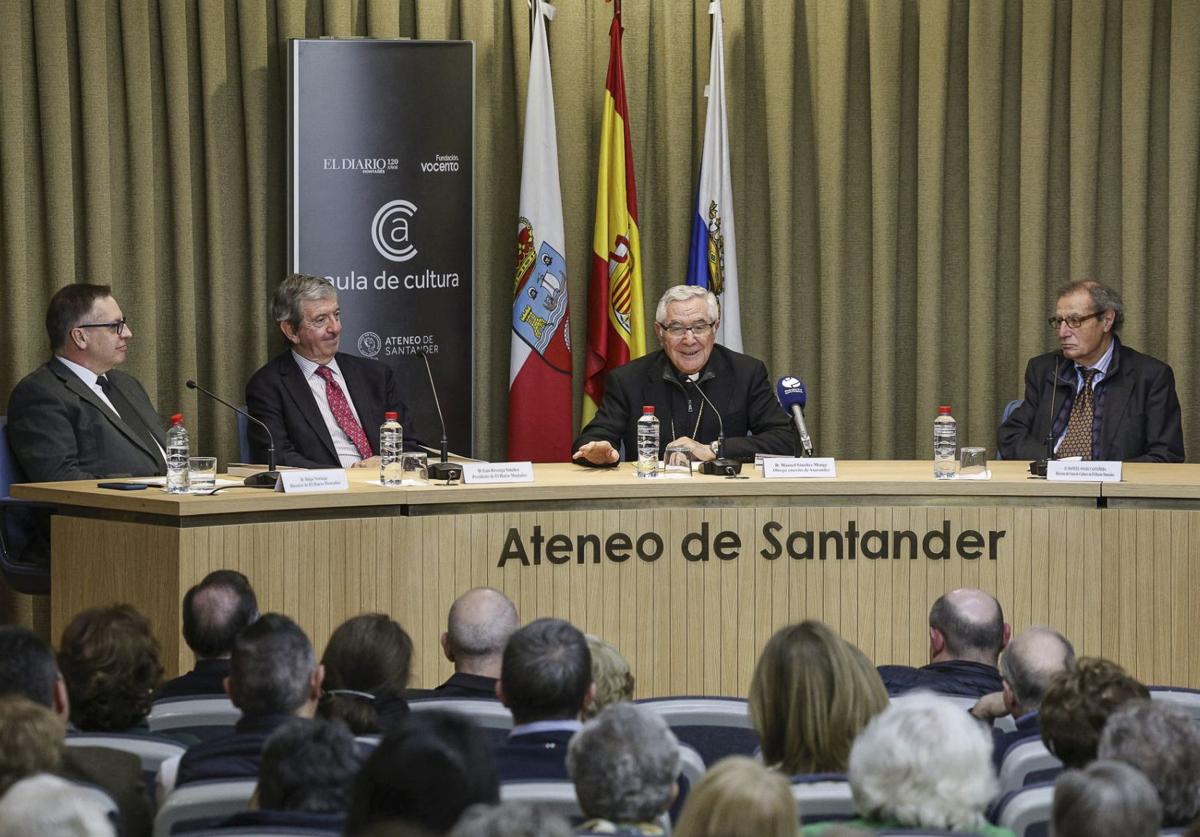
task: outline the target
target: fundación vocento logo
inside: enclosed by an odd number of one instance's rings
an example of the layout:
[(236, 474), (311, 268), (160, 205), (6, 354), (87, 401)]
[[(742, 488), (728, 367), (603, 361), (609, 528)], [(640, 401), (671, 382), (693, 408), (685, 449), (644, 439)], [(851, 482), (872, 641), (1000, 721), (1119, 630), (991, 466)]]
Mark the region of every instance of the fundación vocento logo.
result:
[(783, 387), (788, 388), (795, 388), (800, 386), (801, 382), (798, 378), (792, 377), (785, 377), (780, 382)]
[(418, 251), (409, 240), (410, 232), (409, 221), (417, 211), (417, 206), (408, 200), (398, 199), (384, 204), (376, 213), (372, 222), (371, 232), (372, 242), (380, 254), (391, 261), (404, 262), (414, 257)]
[(377, 356), (382, 347), (382, 342), (381, 338), (376, 332), (364, 332), (358, 339), (357, 346), (360, 356), (372, 358)]

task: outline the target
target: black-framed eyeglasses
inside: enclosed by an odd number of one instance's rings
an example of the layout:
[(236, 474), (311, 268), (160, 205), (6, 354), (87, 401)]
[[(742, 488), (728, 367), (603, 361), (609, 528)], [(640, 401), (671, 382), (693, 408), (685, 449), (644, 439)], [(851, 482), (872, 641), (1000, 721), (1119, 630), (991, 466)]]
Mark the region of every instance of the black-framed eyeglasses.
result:
[(1056, 330), (1064, 323), (1072, 330), (1077, 329), (1086, 321), (1103, 316), (1107, 312), (1102, 310), (1086, 315), (1070, 315), (1063, 317), (1053, 316), (1048, 319), (1049, 325)]
[(112, 330), (114, 334), (119, 336), (125, 329), (129, 327), (129, 322), (128, 318), (123, 318), (117, 321), (102, 323), (79, 324), (75, 328), (107, 328)]
[(699, 338), (707, 336), (712, 330), (716, 322), (701, 322), (686, 326), (679, 323), (673, 323), (669, 324), (657, 323), (671, 338), (681, 338), (687, 332), (691, 332), (692, 335)]

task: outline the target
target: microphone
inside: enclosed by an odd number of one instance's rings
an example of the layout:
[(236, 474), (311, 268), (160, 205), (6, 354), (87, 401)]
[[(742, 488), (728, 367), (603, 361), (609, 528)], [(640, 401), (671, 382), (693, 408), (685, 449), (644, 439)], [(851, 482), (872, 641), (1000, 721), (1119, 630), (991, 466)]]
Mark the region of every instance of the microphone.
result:
[(776, 386), (777, 399), (783, 409), (791, 414), (799, 445), (800, 451), (799, 455), (805, 457), (812, 457), (814, 450), (812, 442), (805, 422), (803, 410), (807, 399), (806, 389), (803, 381), (793, 376), (786, 376), (778, 380)]
[(434, 480), (443, 480), (447, 482), (461, 479), (462, 473), (461, 465), (449, 462), (448, 441), (444, 419), (433, 378), (427, 352), (423, 350), (417, 352), (424, 362), (434, 398), (435, 406), (441, 427), (441, 438), (440, 461), (436, 463), (430, 463), (428, 469), (429, 479)]
[(723, 475), (730, 478), (736, 477), (743, 467), (741, 462), (720, 456), (720, 452), (723, 451), (725, 438), (723, 420), (720, 412), (696, 381), (688, 379), (688, 383), (696, 390), (704, 401), (713, 411), (717, 418), (719, 427), (717, 457), (712, 460), (701, 462), (699, 469), (702, 474), (711, 475)]
[(248, 487), (274, 489), (279, 477), (279, 473), (276, 469), (275, 456), (275, 449), (273, 437), (267, 425), (243, 409), (234, 405), (201, 386), (190, 378), (186, 383), (187, 388), (196, 390), (243, 416), (261, 428), (266, 434), (269, 440), (268, 457), (268, 470), (246, 477), (243, 484)]
[(1049, 404), (1048, 427), (1045, 440), (1046, 454), (1045, 458), (1039, 459), (1030, 463), (1028, 470), (1033, 476), (1046, 477), (1048, 472), (1048, 461), (1057, 459), (1054, 447), (1054, 424), (1055, 412), (1054, 408), (1061, 368), (1060, 359), (1056, 357), (1052, 383), (1052, 396)]

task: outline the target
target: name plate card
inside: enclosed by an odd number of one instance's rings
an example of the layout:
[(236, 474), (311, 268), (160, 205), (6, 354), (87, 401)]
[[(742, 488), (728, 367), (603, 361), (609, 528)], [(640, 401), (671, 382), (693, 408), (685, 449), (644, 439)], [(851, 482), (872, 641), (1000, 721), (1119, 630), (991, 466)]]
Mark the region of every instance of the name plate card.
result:
[(280, 475), (275, 487), (276, 492), (293, 493), (310, 493), (336, 491), (345, 491), (349, 488), (347, 472), (342, 469), (314, 469), (312, 470), (292, 470), (280, 471)]
[(774, 479), (835, 478), (836, 474), (835, 459), (831, 457), (809, 458), (787, 457), (772, 457), (763, 459), (763, 478)]
[(1047, 464), (1047, 480), (1052, 481), (1118, 482), (1122, 481), (1122, 462), (1114, 461), (1050, 460)]
[(535, 481), (530, 460), (521, 462), (504, 462), (484, 463), (480, 462), (462, 463), (463, 474), (462, 479), (465, 484), (493, 484), (516, 483), (529, 483)]

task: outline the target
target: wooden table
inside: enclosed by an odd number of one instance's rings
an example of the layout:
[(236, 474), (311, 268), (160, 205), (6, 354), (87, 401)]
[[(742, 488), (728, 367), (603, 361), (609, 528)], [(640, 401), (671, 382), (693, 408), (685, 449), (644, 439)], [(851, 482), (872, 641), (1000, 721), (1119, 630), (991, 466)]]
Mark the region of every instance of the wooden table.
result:
[(615, 643), (632, 663), (641, 696), (693, 693), (745, 695), (758, 652), (774, 629), (809, 617), (827, 622), (878, 662), (925, 663), (926, 619), (931, 601), (950, 588), (975, 584), (997, 595), (1016, 631), (1035, 623), (1052, 625), (1073, 640), (1079, 653), (1112, 656), (1145, 681), (1200, 687), (1200, 569), (1200, 465), (1127, 465), (1123, 484), (1055, 483), (1027, 478), (1024, 463), (993, 462), (990, 481), (935, 481), (928, 462), (844, 462), (833, 480), (764, 480), (749, 468), (750, 479), (636, 480), (630, 467), (598, 471), (567, 464), (537, 466), (535, 484), (384, 489), (367, 483), (375, 474), (352, 472), (349, 492), (289, 495), (239, 488), (201, 497), (97, 489), (95, 482), (14, 485), (14, 496), (59, 505), (53, 528), (52, 630), (56, 638), (73, 613), (93, 604), (129, 600), (149, 615), (156, 627), (169, 675), (191, 667), (191, 654), (180, 639), (180, 601), (185, 590), (214, 568), (235, 568), (250, 576), (263, 607), (297, 617), (320, 651), (334, 626), (361, 611), (387, 611), (410, 631), (416, 647), (413, 686), (433, 686), (451, 673), (437, 646), (450, 602), (471, 585), (503, 588), (518, 604), (523, 618), (558, 615)]

